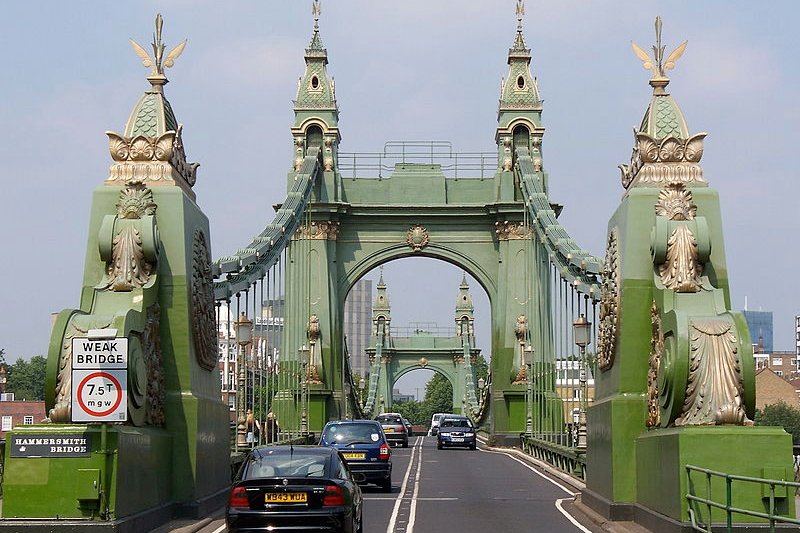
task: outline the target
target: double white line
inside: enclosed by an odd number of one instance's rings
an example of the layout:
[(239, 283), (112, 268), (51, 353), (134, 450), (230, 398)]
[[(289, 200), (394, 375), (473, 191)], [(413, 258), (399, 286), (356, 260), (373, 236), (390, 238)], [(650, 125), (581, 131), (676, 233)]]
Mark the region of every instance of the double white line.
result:
[(395, 533), (397, 525), (402, 527), (402, 522), (398, 524), (398, 517), (401, 506), (409, 498), (406, 494), (410, 491), (409, 482), (413, 470), (415, 471), (413, 493), (410, 498), (410, 506), (408, 519), (404, 529), (405, 533), (413, 533), (416, 514), (417, 499), (419, 491), (422, 461), (422, 447), (423, 439), (418, 437), (412, 449), (409, 463), (404, 476), (399, 495), (396, 500), (386, 533)]

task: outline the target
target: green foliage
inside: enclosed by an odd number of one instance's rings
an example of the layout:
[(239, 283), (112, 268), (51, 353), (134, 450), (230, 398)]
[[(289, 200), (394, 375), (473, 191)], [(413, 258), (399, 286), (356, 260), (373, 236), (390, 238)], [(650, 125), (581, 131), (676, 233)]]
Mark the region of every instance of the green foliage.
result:
[(407, 401), (393, 404), (393, 409), (407, 419), (413, 424), (427, 424), (430, 419), (429, 415), (426, 420), (425, 416), (427, 412), (426, 406), (424, 402), (418, 402), (414, 400)]
[(425, 396), (425, 401), (427, 412), (427, 422), (429, 423), (431, 415), (438, 412), (448, 413), (453, 411), (453, 389), (451, 383), (446, 378), (436, 372), (426, 385)]
[(792, 440), (794, 445), (800, 445), (800, 409), (791, 406), (782, 401), (775, 404), (766, 405), (763, 410), (756, 410), (755, 417), (755, 424), (765, 426), (780, 426), (784, 428), (786, 432), (792, 435)]
[(7, 376), (6, 391), (14, 393), (17, 400), (27, 400), (31, 401), (36, 400), (42, 401), (44, 397), (45, 378), (47, 362), (45, 357), (41, 356), (33, 356), (30, 361), (26, 361), (20, 358), (12, 365), (7, 367)]

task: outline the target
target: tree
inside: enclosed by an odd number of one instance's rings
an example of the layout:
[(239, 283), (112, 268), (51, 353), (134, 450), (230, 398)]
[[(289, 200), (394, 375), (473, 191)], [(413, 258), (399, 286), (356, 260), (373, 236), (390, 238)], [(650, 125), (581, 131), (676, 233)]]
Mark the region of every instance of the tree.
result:
[(394, 409), (413, 424), (426, 424), (430, 417), (426, 420), (425, 415), (426, 412), (424, 402), (418, 402), (414, 400), (407, 401), (393, 404), (393, 409)]
[(451, 383), (446, 378), (436, 372), (426, 385), (425, 396), (426, 419), (430, 420), (431, 415), (438, 412), (449, 413), (453, 411), (453, 389)]
[(755, 424), (765, 426), (780, 426), (784, 428), (786, 432), (790, 434), (794, 445), (800, 445), (800, 409), (791, 406), (782, 401), (775, 404), (766, 405), (763, 410), (756, 410), (755, 417)]
[(45, 381), (47, 362), (46, 358), (42, 356), (33, 356), (30, 361), (26, 361), (20, 358), (12, 365), (7, 368), (7, 375), (6, 392), (14, 392), (16, 400), (42, 401), (44, 398)]

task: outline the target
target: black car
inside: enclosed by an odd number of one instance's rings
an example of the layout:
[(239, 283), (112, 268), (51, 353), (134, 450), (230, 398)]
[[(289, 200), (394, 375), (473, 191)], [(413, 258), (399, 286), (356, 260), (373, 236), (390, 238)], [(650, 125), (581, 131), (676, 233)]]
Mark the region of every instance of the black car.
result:
[(466, 416), (454, 415), (447, 415), (441, 419), (438, 430), (437, 441), (437, 448), (441, 449), (445, 447), (467, 447), (472, 450), (476, 450), (476, 438), (475, 429), (470, 419)]
[(406, 428), (408, 438), (413, 436), (413, 428), (412, 424), (407, 418), (403, 417), (402, 420)]
[(353, 473), (362, 474), (365, 482), (378, 484), (385, 492), (391, 492), (392, 486), (391, 478), (392, 474), (391, 449), (381, 426), (377, 421), (367, 420), (344, 420), (328, 422), (324, 428), (319, 445), (338, 449)]
[(231, 487), (225, 513), (226, 524), (229, 532), (262, 531), (308, 531), (358, 533), (363, 532), (361, 491), (357, 483), (364, 476), (351, 473), (344, 460), (335, 449), (312, 446), (271, 446), (256, 448), (249, 451)]

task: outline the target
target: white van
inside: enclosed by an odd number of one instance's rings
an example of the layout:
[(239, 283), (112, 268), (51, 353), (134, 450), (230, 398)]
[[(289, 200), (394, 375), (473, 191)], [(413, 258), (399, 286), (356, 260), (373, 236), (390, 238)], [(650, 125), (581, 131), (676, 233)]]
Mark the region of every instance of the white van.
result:
[(443, 417), (449, 413), (436, 413), (432, 416), (430, 428), (429, 435), (435, 436), (438, 434), (438, 430), (440, 422)]

